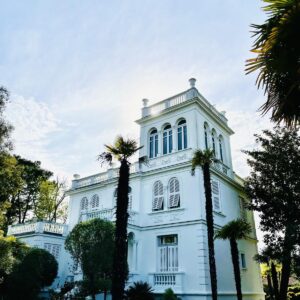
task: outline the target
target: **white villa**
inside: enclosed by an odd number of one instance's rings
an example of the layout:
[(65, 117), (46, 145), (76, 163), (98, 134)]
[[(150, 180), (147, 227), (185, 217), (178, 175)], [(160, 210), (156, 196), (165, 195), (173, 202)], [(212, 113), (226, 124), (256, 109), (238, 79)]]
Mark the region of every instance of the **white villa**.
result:
[[(205, 99), (195, 87), (195, 81), (192, 77), (188, 90), (149, 106), (148, 100), (144, 98), (141, 118), (136, 121), (140, 128), (140, 144), (145, 146), (140, 150), (139, 157), (147, 156), (149, 160), (148, 164), (132, 163), (131, 168), (129, 204), (130, 216), (128, 224), (128, 261), (130, 273), (128, 284), (140, 280), (148, 282), (157, 294), (163, 293), (165, 289), (171, 287), (182, 300), (209, 300), (211, 291), (208, 258), (207, 233), (205, 217), (205, 200), (202, 171), (197, 168), (195, 176), (191, 176), (191, 159), (195, 149), (213, 148), (219, 161), (211, 167), (214, 216), (216, 230), (228, 222), (239, 217), (245, 218), (252, 225), (253, 231), (246, 240), (239, 241), (242, 283), (244, 299), (253, 300), (263, 300), (264, 298), (259, 266), (252, 258), (257, 252), (257, 241), (253, 214), (244, 208), (243, 180), (233, 172), (230, 142), (230, 137), (234, 132), (229, 126), (224, 112), (220, 112)], [(68, 225), (52, 224), (42, 222), (9, 227), (9, 234), (14, 234), (32, 245), (46, 249), (55, 255), (59, 263), (59, 277), (55, 283), (61, 285), (65, 280), (80, 279), (81, 273), (72, 273), (70, 256), (64, 250), (63, 243), (66, 235), (78, 222), (95, 218), (114, 220), (115, 202), (118, 170), (115, 166), (105, 172), (83, 178), (75, 174), (70, 193)], [(228, 241), (215, 241), (219, 299), (230, 300), (236, 299), (236, 293), (229, 245)]]

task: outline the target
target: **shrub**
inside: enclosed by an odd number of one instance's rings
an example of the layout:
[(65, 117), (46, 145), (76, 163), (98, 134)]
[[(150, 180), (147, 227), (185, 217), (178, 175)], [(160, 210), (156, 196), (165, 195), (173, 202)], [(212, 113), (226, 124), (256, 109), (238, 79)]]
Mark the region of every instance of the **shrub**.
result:
[(290, 286), (288, 289), (288, 299), (291, 300), (300, 300), (300, 284), (298, 284), (296, 285)]
[(132, 286), (131, 285), (125, 293), (125, 295), (127, 300), (154, 300), (153, 290), (151, 286), (146, 282), (138, 281), (140, 282), (134, 282)]
[(171, 288), (167, 288), (169, 289), (166, 289), (163, 295), (163, 300), (177, 300), (177, 298), (172, 289)]

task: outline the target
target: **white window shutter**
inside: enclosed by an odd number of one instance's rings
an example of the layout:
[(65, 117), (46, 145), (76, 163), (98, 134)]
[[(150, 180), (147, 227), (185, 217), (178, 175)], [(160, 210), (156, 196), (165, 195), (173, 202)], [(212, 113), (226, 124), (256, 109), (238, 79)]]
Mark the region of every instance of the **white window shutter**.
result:
[(241, 197), (239, 197), (240, 210), (240, 214), (242, 219), (246, 220), (247, 216), (246, 218), (247, 214), (246, 216), (246, 210), (245, 199)]
[(164, 199), (163, 192), (163, 184), (160, 182), (162, 181), (156, 181), (154, 184), (153, 193), (153, 197), (152, 210), (159, 210), (163, 209), (163, 203)]
[(169, 182), (169, 208), (175, 208), (180, 206), (180, 188), (178, 179), (174, 177), (175, 178), (171, 178)]
[(212, 180), (212, 193), (213, 209), (216, 211), (220, 211), (221, 207), (220, 206), (220, 189), (219, 182), (214, 180)]

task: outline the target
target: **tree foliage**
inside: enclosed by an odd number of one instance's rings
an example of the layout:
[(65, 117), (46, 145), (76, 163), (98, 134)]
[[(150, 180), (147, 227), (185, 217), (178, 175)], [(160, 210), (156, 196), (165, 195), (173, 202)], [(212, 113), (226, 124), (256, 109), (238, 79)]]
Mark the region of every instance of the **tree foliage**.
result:
[(252, 169), (249, 177), (246, 181), (245, 187), (251, 201), (249, 208), (260, 212), (260, 225), (262, 230), (266, 232), (264, 239), (265, 244), (271, 248), (279, 254), (282, 265), (282, 273), (280, 285), (280, 300), (286, 300), (288, 282), (291, 271), (292, 257), (299, 246), (300, 234), (300, 140), (297, 128), (289, 129), (276, 126), (273, 131), (264, 130), (262, 135), (256, 135), (256, 142), (260, 145), (258, 149), (251, 151), (244, 151), (249, 155), (248, 163)]
[(79, 265), (83, 273), (83, 283), (82, 281), (83, 289), (87, 291), (87, 295), (91, 294), (94, 296), (101, 291), (105, 292), (110, 289), (112, 274), (114, 243), (114, 227), (112, 223), (108, 221), (100, 219), (92, 219), (92, 220), (80, 223), (75, 226), (66, 238), (65, 247), (67, 251), (69, 251), (75, 263), (75, 268)]
[(126, 299), (127, 300), (155, 300), (152, 287), (146, 282), (138, 281), (139, 282), (134, 282), (133, 285), (130, 286), (125, 293)]
[(128, 201), (129, 185), (130, 169), (129, 171), (130, 163), (130, 158), (142, 147), (138, 147), (137, 142), (131, 139), (125, 139), (121, 136), (118, 136), (113, 145), (105, 145), (106, 151), (99, 156), (99, 160), (103, 163), (105, 162), (111, 164), (113, 158), (117, 159), (120, 163), (119, 175), (117, 191), (116, 227), (115, 234), (115, 247), (113, 263), (112, 297), (112, 300), (121, 300), (124, 296), (125, 285), (128, 275), (127, 252), (127, 234), (128, 212)]
[(284, 120), (287, 125), (292, 125), (299, 124), (300, 120), (300, 40), (299, 36), (300, 28), (300, 7), (299, 0), (263, 0), (268, 5), (263, 8), (269, 17), (262, 25), (252, 25), (256, 39), (253, 46), (252, 52), (258, 55), (254, 58), (247, 60), (247, 73), (259, 70), (256, 82), (258, 88), (263, 87), (267, 96), (267, 100), (260, 109), (265, 113), (272, 109), (272, 121), (279, 122)]
[(166, 289), (163, 295), (163, 300), (177, 300), (177, 297), (174, 292), (171, 288), (167, 288), (169, 289)]
[(18, 265), (15, 266), (13, 271), (8, 278), (7, 283), (7, 288), (6, 293), (7, 299), (14, 300), (24, 299), (24, 295), (26, 295), (27, 299), (37, 299), (40, 291), (43, 287), (50, 286), (56, 277), (57, 276), (58, 264), (56, 260), (52, 254), (45, 250), (36, 248), (32, 248)]
[(39, 191), (34, 209), (34, 213), (37, 219), (46, 220), (52, 222), (57, 222), (58, 220), (65, 223), (66, 219), (66, 205), (64, 201), (66, 196), (66, 181), (64, 180), (60, 181), (57, 177), (56, 180), (44, 180), (40, 182), (39, 187)]
[(9, 94), (7, 90), (3, 87), (0, 87), (0, 155), (3, 153), (8, 151), (12, 149), (12, 144), (10, 138), (10, 134), (13, 128), (5, 119), (3, 114), (7, 104), (9, 100)]

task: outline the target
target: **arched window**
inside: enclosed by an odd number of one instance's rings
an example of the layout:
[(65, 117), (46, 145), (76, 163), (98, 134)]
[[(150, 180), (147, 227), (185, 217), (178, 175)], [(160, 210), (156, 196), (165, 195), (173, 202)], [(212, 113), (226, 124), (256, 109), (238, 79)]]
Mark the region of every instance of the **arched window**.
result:
[(154, 211), (163, 210), (164, 208), (164, 198), (163, 183), (162, 185), (161, 181), (156, 181), (154, 184), (153, 189), (153, 193), (152, 210)]
[(181, 120), (178, 124), (177, 132), (178, 134), (178, 150), (182, 150), (187, 148), (187, 129), (186, 122), (185, 120)]
[(177, 178), (174, 177), (170, 179), (168, 188), (169, 192), (169, 202), (168, 204), (169, 208), (175, 208), (180, 207), (180, 191), (179, 182)]
[(222, 136), (219, 136), (219, 149), (220, 159), (223, 163), (224, 161), (224, 147), (223, 140)]
[(99, 200), (99, 196), (96, 194), (92, 196), (90, 204), (92, 210), (93, 209), (98, 209), (99, 207), (100, 202)]
[(154, 129), (150, 132), (149, 143), (149, 158), (152, 158), (157, 157), (158, 153), (158, 133), (156, 129)]
[(208, 141), (208, 128), (207, 124), (204, 124), (204, 132), (205, 144), (205, 148), (208, 149), (209, 148)]
[(172, 130), (171, 125), (166, 125), (163, 130), (163, 154), (167, 154), (172, 152), (173, 146), (172, 134)]
[(87, 197), (83, 197), (81, 200), (81, 206), (80, 204), (81, 211), (86, 211), (88, 208), (88, 199)]
[(215, 156), (216, 156), (216, 139), (214, 130), (213, 130), (211, 135), (212, 141), (212, 149)]

